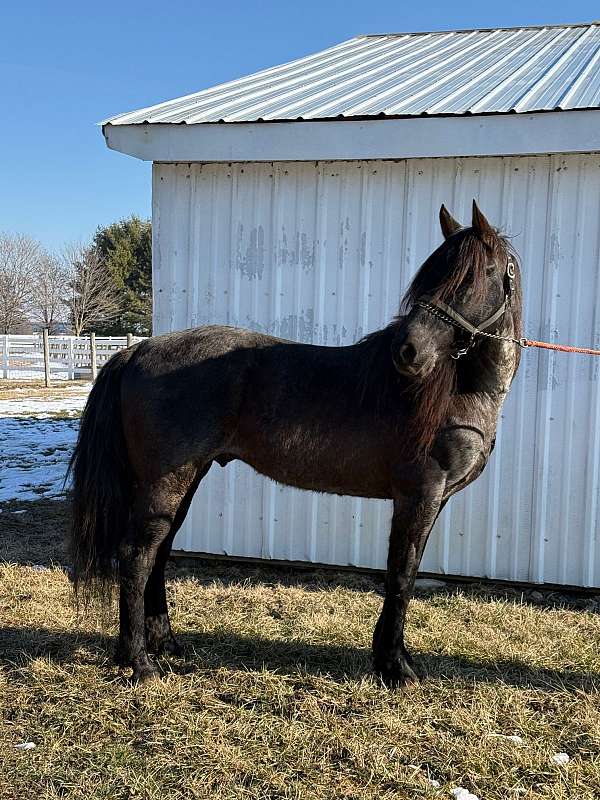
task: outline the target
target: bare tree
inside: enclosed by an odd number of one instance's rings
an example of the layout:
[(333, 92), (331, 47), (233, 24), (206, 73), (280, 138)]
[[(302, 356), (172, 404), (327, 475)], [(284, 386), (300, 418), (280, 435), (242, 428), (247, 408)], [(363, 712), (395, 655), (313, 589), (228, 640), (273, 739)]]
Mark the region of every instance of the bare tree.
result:
[(31, 321), (37, 323), (48, 330), (50, 334), (56, 334), (59, 323), (67, 321), (69, 313), (65, 299), (69, 292), (70, 273), (68, 267), (62, 260), (51, 254), (42, 252), (31, 295), (31, 299), (29, 307), (29, 314)]
[(0, 332), (5, 333), (14, 332), (17, 327), (26, 321), (34, 283), (42, 252), (40, 245), (28, 236), (21, 234), (0, 233)]
[(68, 291), (64, 301), (68, 309), (70, 322), (74, 333), (78, 336), (98, 323), (113, 318), (118, 312), (118, 303), (116, 289), (110, 272), (93, 247), (80, 244), (66, 246), (63, 256), (63, 261), (69, 272)]

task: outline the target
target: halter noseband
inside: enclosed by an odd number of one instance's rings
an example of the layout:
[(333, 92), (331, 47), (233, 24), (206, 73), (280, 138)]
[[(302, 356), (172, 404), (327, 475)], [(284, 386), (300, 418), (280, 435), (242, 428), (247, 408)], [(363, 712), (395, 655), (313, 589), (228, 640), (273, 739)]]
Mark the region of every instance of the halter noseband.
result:
[(504, 315), (509, 305), (515, 289), (515, 265), (512, 259), (508, 256), (504, 282), (504, 289), (505, 295), (503, 303), (495, 312), (476, 327), (450, 306), (443, 302), (428, 295), (423, 295), (414, 303), (429, 313), (446, 323), (459, 328), (470, 334), (470, 340), (466, 346), (451, 354), (452, 359), (458, 359), (467, 353), (474, 344), (476, 336), (483, 336), (500, 339), (509, 338), (500, 336), (496, 334), (490, 334), (487, 330)]

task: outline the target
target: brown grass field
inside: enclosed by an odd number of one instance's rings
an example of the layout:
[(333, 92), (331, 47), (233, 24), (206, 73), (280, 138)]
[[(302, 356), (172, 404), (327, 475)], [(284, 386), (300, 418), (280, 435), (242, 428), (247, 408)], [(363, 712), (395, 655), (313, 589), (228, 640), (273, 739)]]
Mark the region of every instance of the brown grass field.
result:
[[(188, 798), (272, 800), (286, 798), (376, 800), (452, 797), (451, 790), (463, 786), (482, 800), (591, 800), (600, 796), (600, 597), (525, 590), (496, 586), (447, 584), (445, 588), (420, 592), (410, 608), (407, 637), (424, 680), (394, 692), (381, 686), (370, 672), (370, 638), (382, 601), (381, 577), (329, 571), (304, 571), (204, 561), (172, 564), (169, 584), (175, 630), (185, 648), (184, 658), (161, 659), (162, 680), (136, 688), (110, 658), (116, 629), (93, 614), (79, 619), (73, 608), (62, 539), (68, 522), (68, 505), (62, 501), (3, 504), (0, 515), (0, 800), (182, 800)], [(553, 763), (552, 756), (563, 751), (571, 757), (566, 766)], [(32, 750), (16, 749), (24, 741), (36, 744)]]
[(0, 379), (0, 400), (7, 400), (21, 397), (41, 399), (57, 399), (62, 397), (71, 392), (76, 392), (89, 384), (89, 382), (83, 381), (62, 381), (54, 380), (50, 387), (46, 388), (43, 380), (31, 379), (33, 380), (12, 380)]
[[(461, 785), (484, 800), (512, 798), (600, 798), (600, 605), (595, 597), (538, 596), (498, 587), (448, 585), (443, 591), (421, 593), (411, 607), (408, 639), (424, 676), (421, 684), (389, 692), (370, 675), (370, 637), (381, 603), (381, 581), (373, 577), (325, 571), (309, 572), (206, 562), (171, 568), (170, 588), (175, 628), (185, 648), (185, 658), (161, 660), (164, 677), (151, 686), (134, 687), (109, 658), (116, 629), (103, 627), (97, 615), (77, 620), (65, 570), (58, 565), (41, 571), (39, 565), (65, 562), (60, 537), (67, 520), (66, 503), (39, 501), (17, 516), (4, 507), (0, 527), (0, 799), (67, 798), (126, 800), (151, 798), (450, 798), (450, 790)], [(550, 760), (557, 751), (570, 754), (570, 763), (561, 767)], [(35, 750), (15, 749), (21, 742), (34, 742)], [(520, 735), (522, 744), (503, 737)]]

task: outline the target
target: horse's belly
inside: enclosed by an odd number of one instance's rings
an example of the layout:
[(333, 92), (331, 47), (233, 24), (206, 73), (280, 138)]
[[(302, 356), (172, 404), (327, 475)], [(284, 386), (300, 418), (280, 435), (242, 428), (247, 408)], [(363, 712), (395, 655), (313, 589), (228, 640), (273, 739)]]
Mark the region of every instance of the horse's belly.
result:
[(310, 453), (252, 452), (240, 453), (239, 458), (260, 473), (280, 483), (303, 489), (341, 495), (386, 499), (391, 497), (390, 471), (385, 463), (356, 454), (353, 458), (343, 451), (343, 447), (325, 454)]
[(350, 480), (333, 480), (329, 478), (304, 475), (290, 471), (274, 471), (251, 464), (254, 469), (261, 474), (279, 483), (300, 489), (338, 495), (378, 499), (391, 499), (391, 491), (386, 482), (354, 482)]

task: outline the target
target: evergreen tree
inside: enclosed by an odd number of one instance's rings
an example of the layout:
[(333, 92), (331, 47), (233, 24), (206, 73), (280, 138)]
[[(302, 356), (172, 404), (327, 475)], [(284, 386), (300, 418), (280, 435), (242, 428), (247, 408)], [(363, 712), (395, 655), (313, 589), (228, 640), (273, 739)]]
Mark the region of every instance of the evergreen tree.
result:
[(106, 335), (118, 335), (130, 332), (142, 336), (152, 335), (152, 245), (151, 222), (133, 216), (97, 229), (93, 242), (93, 246), (99, 258), (110, 272), (118, 294), (119, 312), (97, 332)]

